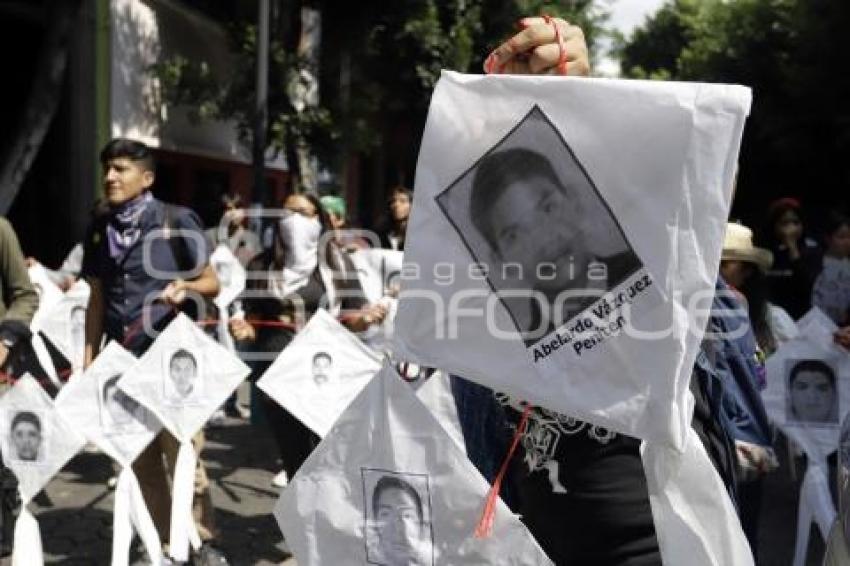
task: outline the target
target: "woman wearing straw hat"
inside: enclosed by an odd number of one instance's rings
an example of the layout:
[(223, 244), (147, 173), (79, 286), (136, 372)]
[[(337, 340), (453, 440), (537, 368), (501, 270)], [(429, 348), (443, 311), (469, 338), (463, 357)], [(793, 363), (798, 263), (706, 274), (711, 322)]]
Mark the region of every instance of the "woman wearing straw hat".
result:
[(772, 354), (781, 343), (797, 336), (797, 330), (793, 320), (784, 309), (768, 302), (768, 289), (766, 275), (773, 262), (773, 254), (768, 250), (754, 246), (752, 239), (753, 234), (750, 229), (740, 223), (728, 223), (722, 252), (720, 272), (727, 284), (742, 295), (746, 302), (757, 343), (766, 356)]

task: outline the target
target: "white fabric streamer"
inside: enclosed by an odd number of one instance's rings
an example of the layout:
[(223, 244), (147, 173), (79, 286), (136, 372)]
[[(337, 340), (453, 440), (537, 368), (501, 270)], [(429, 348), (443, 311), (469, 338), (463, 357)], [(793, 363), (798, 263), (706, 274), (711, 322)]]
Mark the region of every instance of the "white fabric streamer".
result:
[(711, 463), (697, 434), (690, 428), (684, 453), (662, 443), (642, 443), (641, 451), (660, 550), (665, 564), (698, 564), (716, 566), (746, 566), (754, 564), (752, 553), (724, 485)]
[(170, 545), (169, 552), (171, 557), (179, 561), (188, 561), (190, 543), (194, 549), (198, 549), (201, 544), (200, 538), (193, 519), (192, 510), (194, 479), (195, 468), (197, 464), (195, 453), (190, 442), (181, 442), (174, 471), (170, 534)]
[(162, 560), (161, 542), (147, 508), (137, 479), (131, 467), (124, 467), (118, 477), (114, 498), (113, 527), (112, 566), (125, 566), (129, 564), (129, 556), (134, 528), (138, 532), (147, 552), (152, 564), (159, 564)]
[(38, 524), (35, 518), (29, 511), (26, 506), (28, 501), (22, 503), (21, 511), (16, 523), (14, 533), (14, 542), (12, 560), (12, 566), (42, 566), (44, 563), (42, 547), (42, 542)]

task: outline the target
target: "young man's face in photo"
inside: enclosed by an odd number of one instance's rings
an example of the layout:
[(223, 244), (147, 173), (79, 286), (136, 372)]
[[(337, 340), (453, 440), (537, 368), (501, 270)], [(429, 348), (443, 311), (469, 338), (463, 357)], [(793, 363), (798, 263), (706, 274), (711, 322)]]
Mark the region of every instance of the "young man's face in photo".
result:
[(131, 200), (140, 195), (153, 184), (154, 176), (153, 172), (145, 168), (138, 162), (126, 157), (120, 157), (106, 161), (103, 165), (103, 181), (105, 196), (110, 205), (115, 206)]
[(16, 424), (11, 432), (12, 441), (18, 458), (23, 461), (36, 461), (38, 458), (38, 453), (41, 441), (41, 433), (39, 428), (34, 423), (27, 421), (21, 421)]
[(174, 385), (175, 391), (182, 397), (188, 396), (192, 391), (194, 387), (194, 381), (196, 377), (197, 369), (195, 361), (191, 358), (187, 356), (175, 356), (170, 363), (170, 376)]
[[(582, 282), (589, 259), (584, 240), (582, 211), (579, 199), (569, 197), (566, 190), (556, 185), (551, 179), (541, 176), (534, 176), (512, 183), (508, 186), (489, 210), (492, 229), (492, 242), (500, 259), (505, 263), (516, 263), (522, 266), (523, 279), (532, 284), (528, 286), (545, 291), (561, 291)], [(537, 278), (538, 269), (545, 279)]]
[(393, 487), (383, 490), (379, 497), (376, 512), (377, 532), (381, 550), (387, 565), (394, 566), (408, 566), (412, 564), (421, 564), (418, 555), (423, 526), (421, 512), (414, 498), (406, 491)]
[(832, 409), (835, 399), (835, 391), (829, 376), (819, 371), (800, 371), (796, 375), (791, 385), (791, 403), (795, 413), (801, 421), (818, 422), (827, 422), (832, 416)]

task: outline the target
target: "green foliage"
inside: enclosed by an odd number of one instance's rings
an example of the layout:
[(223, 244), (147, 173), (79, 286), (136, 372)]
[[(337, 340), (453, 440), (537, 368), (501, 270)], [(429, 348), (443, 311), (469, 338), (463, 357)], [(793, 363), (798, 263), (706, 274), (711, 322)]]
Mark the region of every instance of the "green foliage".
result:
[(640, 78), (661, 78), (745, 84), (753, 88), (754, 102), (742, 149), (737, 196), (744, 204), (743, 215), (757, 208), (757, 201), (790, 193), (800, 195), (823, 206), (840, 200), (847, 190), (835, 191), (835, 187), (845, 187), (850, 180), (850, 164), (846, 158), (850, 145), (850, 76), (847, 69), (850, 56), (846, 34), (850, 20), (850, 4), (844, 0), (670, 0), (628, 39), (619, 45), (621, 64), (625, 76)]
[[(488, 53), (516, 31), (515, 24), (521, 17), (546, 13), (562, 17), (583, 27), (589, 46), (599, 37), (607, 14), (592, 0), (565, 0), (550, 2), (535, 0), (395, 0), (389, 3), (371, 0), (343, 5), (329, 3), (323, 12), (323, 49), (320, 69), (322, 105), (299, 112), (293, 106), (286, 89), (294, 75), (310, 64), (293, 54), (295, 42), (284, 43), (280, 38), (296, 32), (286, 29), (272, 30), (270, 51), (268, 140), (271, 147), (282, 150), (289, 144), (305, 144), (326, 163), (339, 162), (341, 151), (369, 152), (387, 143), (395, 131), (402, 127), (416, 133), (423, 125), (431, 92), (443, 68), (477, 73)], [(205, 62), (176, 57), (155, 66), (167, 103), (188, 107), (193, 120), (233, 120), (238, 126), (241, 139), (247, 143), (251, 140), (255, 81), (256, 28), (251, 20), (227, 24), (234, 61), (232, 74), (222, 77), (212, 72)], [(340, 52), (348, 53), (351, 79), (343, 95), (339, 79), (343, 65)], [(297, 14), (298, 2), (279, 3), (291, 14)], [(322, 2), (311, 2), (322, 10)]]

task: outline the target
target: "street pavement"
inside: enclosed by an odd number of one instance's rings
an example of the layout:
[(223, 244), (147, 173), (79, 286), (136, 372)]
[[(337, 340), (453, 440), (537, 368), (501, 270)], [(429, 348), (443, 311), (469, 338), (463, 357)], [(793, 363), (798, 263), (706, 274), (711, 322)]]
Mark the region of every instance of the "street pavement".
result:
[[(246, 420), (228, 418), (222, 427), (207, 429), (207, 444), (203, 454), (210, 477), (218, 527), (222, 534), (218, 543), (235, 566), (278, 565), (295, 566), (271, 512), (279, 495), (270, 482), (279, 469), (276, 447), (265, 425), (252, 425)], [(30, 506), (40, 525), (47, 563), (68, 566), (97, 566), (110, 564), (113, 492), (106, 484), (113, 472), (109, 457), (99, 453), (82, 452), (72, 460)], [(796, 479), (791, 477), (784, 442), (778, 452), (783, 466), (765, 479), (759, 536), (759, 564), (763, 566), (788, 566), (792, 562), (796, 528), (797, 499), (803, 464), (798, 459)], [(806, 566), (820, 566), (824, 547), (817, 529), (813, 527)], [(132, 564), (146, 564), (141, 547), (137, 545), (134, 550)], [(240, 401), (247, 406), (247, 385), (240, 389)], [(0, 566), (11, 563), (0, 559)]]

